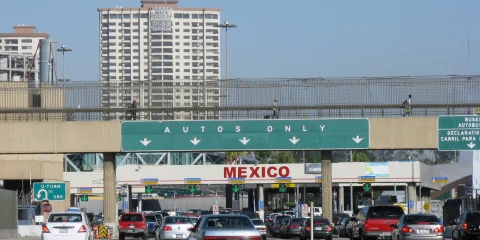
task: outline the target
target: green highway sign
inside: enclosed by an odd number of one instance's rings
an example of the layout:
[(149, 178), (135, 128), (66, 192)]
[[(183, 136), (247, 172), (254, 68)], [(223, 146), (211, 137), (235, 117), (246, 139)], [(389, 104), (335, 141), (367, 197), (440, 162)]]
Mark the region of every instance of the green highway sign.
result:
[(480, 150), (480, 116), (471, 115), (469, 116), (438, 116), (438, 149), (444, 151), (471, 150)]
[(364, 183), (363, 186), (363, 191), (366, 193), (370, 192), (372, 187), (371, 184), (372, 183)]
[(189, 188), (190, 193), (193, 193), (191, 194), (195, 193), (196, 189), (195, 185), (191, 185)]
[(145, 193), (151, 193), (153, 191), (153, 187), (150, 185), (146, 185), (145, 188)]
[(121, 126), (121, 148), (123, 152), (175, 151), (214, 151), (265, 150), (290, 150), (335, 149), (368, 149), (370, 140), (369, 131), (369, 120), (365, 118), (351, 119), (297, 119), (293, 120), (271, 119), (247, 120), (228, 120), (164, 121), (122, 121)]
[(235, 193), (238, 193), (240, 190), (240, 188), (238, 184), (234, 184), (236, 185), (233, 185), (232, 191)]
[(279, 188), (279, 192), (282, 193), (286, 192), (287, 191), (287, 187), (286, 184), (280, 184)]
[(81, 201), (85, 201), (84, 202), (88, 201), (88, 195), (87, 194), (83, 194), (81, 198)]
[(41, 201), (45, 200), (52, 201), (61, 201), (66, 200), (67, 191), (66, 190), (66, 184), (63, 182), (35, 182), (37, 183), (33, 183), (33, 190), (34, 200), (37, 201)]

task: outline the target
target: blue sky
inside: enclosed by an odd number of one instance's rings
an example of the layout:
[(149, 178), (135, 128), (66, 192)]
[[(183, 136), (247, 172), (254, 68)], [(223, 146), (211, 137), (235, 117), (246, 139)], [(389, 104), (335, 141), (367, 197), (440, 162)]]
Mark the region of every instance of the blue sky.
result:
[[(404, 0), (400, 1), (370, 0), (353, 1), (333, 0), (329, 1), (313, 0), (180, 0), (180, 7), (214, 7), (221, 8), (221, 20), (237, 24), (239, 28), (229, 31), (229, 74), (231, 78), (328, 77), (467, 74), (467, 46), (468, 32), (470, 29), (470, 74), (480, 74), (480, 14), (480, 0)], [(98, 17), (97, 8), (121, 6), (126, 7), (140, 7), (140, 0), (86, 0), (82, 1), (48, 0), (17, 0), (2, 2), (2, 21), (0, 21), (0, 32), (11, 32), (16, 24), (36, 25), (39, 32), (47, 32), (61, 44), (63, 43), (75, 50), (67, 55), (67, 77), (80, 81), (98, 80), (99, 65), (98, 40)]]

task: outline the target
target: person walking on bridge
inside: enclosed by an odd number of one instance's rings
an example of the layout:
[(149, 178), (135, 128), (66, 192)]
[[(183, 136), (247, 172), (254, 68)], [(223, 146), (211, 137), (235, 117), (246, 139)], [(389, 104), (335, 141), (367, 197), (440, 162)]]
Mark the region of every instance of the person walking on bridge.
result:
[(278, 102), (275, 98), (273, 105), (273, 112), (272, 119), (278, 119), (279, 117), (279, 109)]
[(133, 100), (133, 101), (129, 107), (130, 109), (129, 114), (130, 112), (130, 120), (136, 120), (137, 116), (136, 117), (137, 113), (138, 110), (137, 109), (136, 100)]
[(410, 116), (411, 112), (411, 100), (412, 96), (413, 95), (409, 94), (407, 99), (403, 102), (404, 112), (403, 117)]

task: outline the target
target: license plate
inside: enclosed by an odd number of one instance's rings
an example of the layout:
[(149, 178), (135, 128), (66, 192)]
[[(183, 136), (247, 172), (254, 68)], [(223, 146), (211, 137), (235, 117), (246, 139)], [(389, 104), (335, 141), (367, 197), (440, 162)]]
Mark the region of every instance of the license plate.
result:
[(322, 227), (315, 227), (315, 230), (322, 230)]
[(183, 234), (176, 234), (176, 238), (183, 238)]
[(129, 226), (129, 228), (134, 228), (134, 226)]
[(421, 234), (428, 234), (431, 232), (428, 230), (418, 230), (418, 233)]
[(68, 229), (59, 229), (59, 233), (68, 233)]
[(132, 233), (135, 231), (133, 230), (127, 230), (127, 232)]

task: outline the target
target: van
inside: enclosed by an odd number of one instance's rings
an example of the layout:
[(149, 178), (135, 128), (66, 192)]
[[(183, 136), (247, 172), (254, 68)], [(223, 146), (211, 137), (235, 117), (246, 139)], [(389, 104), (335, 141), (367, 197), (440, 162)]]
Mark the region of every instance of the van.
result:
[(357, 222), (358, 226), (352, 229), (352, 236), (354, 239), (361, 238), (359, 239), (372, 238), (382, 238), (391, 236), (394, 229), (392, 226), (397, 224), (399, 218), (405, 214), (402, 208), (398, 206), (384, 205), (375, 205), (373, 206), (368, 206), (364, 208), (358, 213), (357, 217), (352, 217), (352, 221)]

